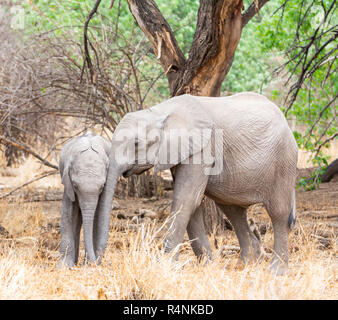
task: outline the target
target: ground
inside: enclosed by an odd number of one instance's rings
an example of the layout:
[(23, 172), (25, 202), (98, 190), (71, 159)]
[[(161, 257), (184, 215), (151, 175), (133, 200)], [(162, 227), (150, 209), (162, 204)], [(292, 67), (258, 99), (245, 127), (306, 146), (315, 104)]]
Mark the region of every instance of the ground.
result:
[[(60, 240), (59, 229), (62, 190), (58, 175), (43, 182), (34, 184), (0, 201), (0, 285), (0, 299), (338, 299), (337, 277), (338, 179), (321, 185), (318, 190), (305, 192), (301, 190), (297, 190), (297, 224), (290, 234), (290, 271), (285, 277), (276, 277), (267, 270), (273, 247), (271, 223), (265, 210), (260, 204), (249, 208), (249, 217), (260, 232), (267, 256), (261, 264), (244, 266), (238, 263), (238, 243), (234, 231), (226, 230), (218, 235), (213, 234), (209, 236), (214, 257), (213, 261), (205, 265), (197, 263), (187, 238), (180, 249), (181, 253), (179, 261), (175, 262), (161, 250), (164, 232), (163, 225), (170, 209), (171, 191), (164, 192), (160, 198), (128, 198), (121, 196), (115, 199), (119, 207), (112, 211), (111, 225), (108, 246), (101, 266), (81, 265), (70, 270), (57, 270), (59, 254), (58, 249)], [(1, 182), (7, 186), (19, 185), (23, 178), (20, 169), (7, 168), (0, 171)], [(84, 251), (82, 243), (79, 260), (83, 261)], [(309, 173), (304, 169), (299, 175)], [(2, 187), (1, 194), (5, 193), (6, 189)]]

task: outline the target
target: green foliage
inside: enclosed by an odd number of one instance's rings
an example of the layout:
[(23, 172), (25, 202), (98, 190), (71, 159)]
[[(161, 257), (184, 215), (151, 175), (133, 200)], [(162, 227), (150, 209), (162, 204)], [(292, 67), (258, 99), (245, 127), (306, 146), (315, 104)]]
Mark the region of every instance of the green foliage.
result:
[[(69, 37), (70, 33), (74, 40), (79, 41), (83, 44), (83, 26), (88, 14), (95, 4), (96, 0), (86, 0), (58, 1), (51, 2), (47, 0), (32, 0), (23, 4), (25, 9), (25, 22), (27, 34), (35, 34), (41, 32), (52, 31), (55, 35)], [(89, 30), (91, 38), (95, 38), (99, 43), (106, 36), (100, 27), (103, 25), (107, 26), (107, 32), (118, 32), (118, 37), (108, 45), (120, 47), (135, 46), (142, 41), (148, 44), (148, 53), (144, 57), (144, 61), (140, 62), (139, 66), (143, 74), (149, 74), (149, 78), (153, 78), (164, 72), (159, 64), (155, 59), (151, 48), (142, 32), (138, 27), (132, 15), (129, 10), (127, 1), (123, 0), (119, 1), (115, 0), (113, 8), (110, 9), (111, 1), (102, 1), (99, 7), (98, 12), (91, 20)], [(199, 0), (188, 0), (183, 2), (179, 0), (171, 0), (169, 1), (157, 1), (158, 6), (174, 32), (177, 41), (183, 53), (187, 56), (193, 39), (199, 4)], [(150, 100), (149, 103), (158, 102), (169, 96), (168, 82), (164, 74), (156, 83), (155, 90), (159, 93), (157, 101)], [(76, 57), (82, 61), (82, 57)]]
[(162, 1), (164, 0), (156, 2), (160, 10), (167, 21), (171, 27), (173, 31), (180, 48), (187, 58), (188, 54), (193, 38), (196, 23), (197, 19), (197, 15), (199, 4), (199, 0), (185, 0), (187, 1), (178, 0)]
[[(288, 117), (296, 118), (297, 124), (305, 124), (307, 129), (303, 132), (294, 132), (298, 147), (314, 153), (313, 165), (319, 166), (319, 170), (308, 184), (310, 188), (320, 181), (320, 172), (327, 163), (327, 159), (318, 149), (328, 137), (337, 132), (337, 122), (335, 118), (337, 103), (331, 101), (338, 94), (338, 72), (327, 72), (337, 70), (337, 42), (331, 42), (312, 59), (316, 52), (332, 35), (333, 31), (337, 32), (338, 17), (336, 8), (327, 20), (321, 25), (325, 13), (333, 0), (274, 0), (267, 3), (242, 31), (242, 37), (237, 49), (232, 67), (223, 84), (222, 89), (225, 94), (244, 91), (262, 92), (267, 95), (285, 111), (289, 107), (286, 101), (288, 89), (301, 76), (304, 65), (318, 66), (314, 72), (305, 78), (288, 113)], [(52, 30), (58, 36), (70, 36), (83, 43), (83, 25), (86, 17), (95, 4), (95, 0), (50, 1), (46, 0), (31, 0), (24, 2), (26, 17), (26, 32), (32, 34)], [(101, 2), (98, 12), (90, 22), (90, 37), (98, 43), (107, 37), (102, 26), (110, 27), (105, 32), (116, 32), (120, 35), (107, 45), (128, 46), (137, 46), (140, 41), (147, 42), (128, 9), (127, 0), (115, 1), (113, 8), (109, 9), (111, 1)], [(179, 45), (186, 57), (193, 39), (199, 4), (198, 0), (169, 0), (156, 2), (173, 30)], [(139, 62), (138, 67), (142, 74), (153, 78), (162, 73), (162, 69), (152, 52), (151, 47), (147, 43), (147, 50), (143, 60)], [(168, 97), (169, 93), (166, 77), (162, 75), (153, 88), (155, 93), (147, 101), (152, 104)], [(316, 38), (301, 64), (296, 58), (308, 44), (318, 26), (325, 31), (321, 37)], [(271, 77), (274, 69), (288, 61), (284, 74), (276, 78)], [(244, 0), (245, 10), (253, 0)], [(300, 184), (305, 188), (305, 179)], [(76, 58), (82, 61), (82, 56)], [(286, 79), (290, 78), (286, 85)], [(324, 144), (324, 148), (330, 144)]]
[[(338, 78), (337, 72), (338, 62), (336, 58), (338, 49), (336, 40), (334, 41), (334, 32), (338, 32), (337, 27), (338, 19), (336, 5), (325, 20), (325, 15), (332, 4), (332, 0), (319, 1), (315, 0), (311, 1), (285, 0), (275, 1), (275, 8), (282, 8), (268, 19), (264, 19), (257, 29), (256, 34), (261, 41), (261, 50), (266, 52), (275, 53), (283, 58), (282, 62), (286, 64), (284, 81), (287, 85), (279, 92), (272, 92), (271, 99), (286, 103), (282, 105), (282, 110), (288, 112), (288, 116), (296, 118), (297, 124), (306, 125), (306, 130), (302, 132), (293, 132), (299, 147), (313, 154), (312, 165), (319, 166), (309, 179), (302, 179), (299, 184), (305, 189), (312, 189), (317, 187), (320, 182), (320, 177), (325, 171), (327, 164), (328, 157), (321, 152), (321, 148), (329, 147), (330, 143), (325, 143), (328, 137), (333, 137), (337, 130), (336, 114), (337, 110)], [(301, 80), (301, 75), (305, 75), (302, 84), (298, 85), (297, 81)], [(287, 93), (289, 88), (293, 89)]]
[[(277, 8), (277, 4), (272, 1), (268, 3), (260, 10), (258, 17), (257, 15), (243, 28), (240, 42), (237, 48), (231, 69), (223, 83), (222, 90), (228, 93), (247, 91), (264, 92), (269, 83), (272, 70), (278, 66), (280, 60), (276, 59), (276, 51), (273, 46), (268, 44), (267, 41), (270, 42), (274, 34), (273, 28), (270, 23), (273, 18), (273, 13)], [(260, 32), (265, 22), (264, 30), (271, 35), (267, 37)], [(252, 1), (244, 1), (245, 8), (247, 8)]]
[(312, 170), (310, 177), (302, 177), (299, 181), (297, 185), (297, 188), (301, 188), (305, 191), (315, 190), (319, 185), (321, 182), (321, 178), (324, 173), (325, 173), (327, 165), (328, 165), (327, 161), (327, 157), (322, 154), (318, 155), (320, 156), (315, 156), (312, 160), (313, 165), (317, 167), (316, 168), (313, 172)]

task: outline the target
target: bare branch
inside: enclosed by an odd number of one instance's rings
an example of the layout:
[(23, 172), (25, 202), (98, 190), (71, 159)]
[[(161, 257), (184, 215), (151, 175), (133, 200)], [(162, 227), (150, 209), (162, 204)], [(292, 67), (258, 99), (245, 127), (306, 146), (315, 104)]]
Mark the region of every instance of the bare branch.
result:
[[(255, 0), (242, 15), (242, 27), (243, 29), (246, 25), (256, 14), (269, 0), (258, 0), (260, 1)], [(257, 9), (258, 7), (258, 11)]]
[(43, 174), (37, 177), (32, 179), (25, 183), (15, 188), (9, 192), (3, 195), (0, 195), (0, 199), (3, 199), (9, 196), (18, 190), (32, 183), (42, 179), (49, 176), (54, 175), (60, 173), (57, 171), (50, 171), (48, 172)]
[[(337, 100), (338, 96), (338, 93), (321, 111), (317, 117), (317, 119), (315, 120), (308, 133), (307, 136), (309, 136), (308, 140), (306, 141), (308, 142), (314, 129), (318, 123), (322, 118), (326, 110)], [(322, 138), (321, 136), (319, 140)], [(337, 120), (335, 119), (334, 119), (332, 120)]]
[(325, 141), (320, 144), (316, 150), (315, 158), (316, 157), (317, 157), (322, 147), (326, 144), (333, 140), (338, 136), (338, 132), (335, 133), (326, 139)]
[[(293, 44), (289, 50), (288, 55), (292, 55), (290, 59), (280, 67), (278, 73), (289, 65), (293, 65), (286, 84), (287, 85), (297, 71), (299, 74), (296, 80), (290, 87), (289, 91), (285, 100), (287, 104), (284, 114), (286, 115), (296, 100), (299, 93), (306, 79), (312, 79), (312, 75), (323, 65), (322, 63), (331, 55), (335, 56), (335, 53), (338, 49), (336, 45), (322, 57), (321, 55), (326, 48), (330, 48), (331, 44), (336, 42), (338, 35), (336, 28), (329, 28), (329, 30), (325, 30), (330, 14), (333, 14), (335, 1), (333, 1), (330, 6), (326, 9), (323, 17), (321, 21), (314, 31), (312, 35), (306, 39), (300, 39), (299, 31), (306, 18), (308, 17), (312, 3), (307, 7), (303, 16), (299, 16), (298, 21), (296, 28), (296, 32)], [(321, 46), (317, 45), (320, 39), (325, 39), (325, 42)], [(288, 0), (285, 0), (283, 7), (287, 4)], [(327, 79), (328, 75), (324, 78), (324, 83)], [(328, 65), (331, 69), (332, 64)], [(302, 7), (300, 10), (300, 15)]]
[[(87, 64), (88, 68), (90, 72), (90, 77), (92, 84), (93, 82), (93, 80), (94, 74), (92, 62), (90, 56), (88, 45), (88, 42), (91, 46), (93, 50), (94, 49), (90, 42), (87, 34), (88, 32), (88, 26), (90, 21), (96, 12), (101, 2), (101, 0), (97, 0), (93, 8), (90, 12), (85, 22), (84, 29), (84, 44), (85, 56), (85, 60)], [(81, 75), (81, 79), (80, 82), (82, 82), (82, 78), (84, 67), (84, 65), (82, 71)]]
[(186, 60), (178, 45), (171, 28), (161, 13), (155, 2), (152, 0), (128, 0), (129, 8), (142, 31), (146, 34), (153, 48), (155, 54), (158, 58), (164, 70), (168, 71), (166, 74), (169, 81), (171, 95), (175, 90), (173, 86), (174, 82), (184, 70)]
[(55, 165), (51, 163), (43, 158), (38, 154), (32, 150), (29, 146), (21, 142), (11, 140), (1, 135), (0, 136), (0, 142), (1, 140), (15, 147), (16, 148), (21, 150), (30, 154), (39, 160), (45, 165), (47, 166), (55, 169), (58, 170), (58, 166)]

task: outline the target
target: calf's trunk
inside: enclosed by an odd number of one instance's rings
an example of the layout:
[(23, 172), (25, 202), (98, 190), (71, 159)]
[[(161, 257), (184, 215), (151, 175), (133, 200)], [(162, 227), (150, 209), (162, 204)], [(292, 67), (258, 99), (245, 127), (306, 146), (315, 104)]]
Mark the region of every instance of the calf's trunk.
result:
[(93, 238), (93, 229), (94, 219), (97, 202), (98, 199), (92, 201), (91, 202), (90, 206), (86, 205), (80, 201), (80, 205), (83, 223), (84, 243), (85, 243), (86, 259), (89, 261), (95, 262), (97, 257), (96, 256), (94, 251)]

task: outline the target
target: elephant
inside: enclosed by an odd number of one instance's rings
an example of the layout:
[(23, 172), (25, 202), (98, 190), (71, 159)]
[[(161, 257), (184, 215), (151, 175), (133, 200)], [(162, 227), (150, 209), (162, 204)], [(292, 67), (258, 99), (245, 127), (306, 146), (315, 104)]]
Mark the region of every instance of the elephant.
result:
[(98, 204), (97, 255), (103, 254), (107, 241), (109, 225), (109, 214), (116, 185), (120, 175), (127, 177), (154, 168), (155, 172), (170, 168), (174, 182), (173, 200), (168, 221), (168, 230), (164, 243), (164, 252), (169, 252), (181, 244), (187, 229), (193, 251), (198, 258), (204, 257), (211, 258), (211, 250), (205, 230), (201, 202), (204, 196), (211, 198), (224, 213), (233, 226), (241, 248), (241, 259), (245, 262), (260, 259), (263, 250), (259, 238), (249, 229), (246, 210), (248, 206), (258, 203), (264, 204), (272, 222), (274, 233), (274, 256), (271, 263), (271, 269), (278, 273), (284, 273), (288, 266), (288, 235), (295, 222), (295, 186), (298, 152), (297, 144), (285, 118), (280, 109), (265, 96), (251, 92), (244, 92), (225, 97), (205, 97), (186, 94), (172, 98), (150, 108), (126, 114), (119, 123), (113, 135), (109, 157), (109, 167), (106, 183)]
[(60, 227), (61, 238), (60, 249), (61, 257), (59, 263), (59, 268), (65, 266), (72, 267), (77, 264), (79, 251), (79, 242), (81, 226), (83, 221), (83, 228), (86, 256), (87, 261), (96, 261), (94, 236), (95, 236), (95, 221), (97, 217), (95, 214), (98, 201), (107, 177), (109, 162), (110, 142), (104, 138), (89, 131), (86, 134), (73, 138), (65, 144), (60, 153), (59, 169), (64, 189), (62, 204), (62, 211)]

